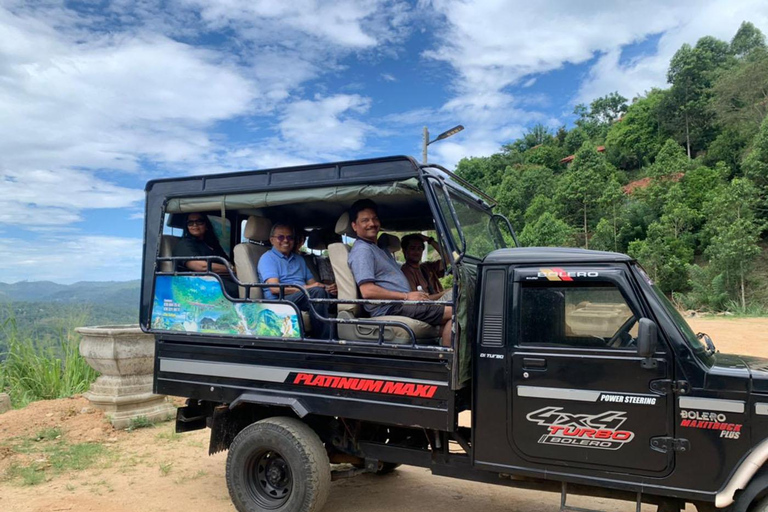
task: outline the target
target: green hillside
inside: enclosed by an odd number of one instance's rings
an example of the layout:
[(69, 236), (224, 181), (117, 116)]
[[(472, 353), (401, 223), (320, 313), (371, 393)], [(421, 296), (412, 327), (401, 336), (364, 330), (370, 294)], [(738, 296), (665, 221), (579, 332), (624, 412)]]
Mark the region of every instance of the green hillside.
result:
[(10, 284), (0, 283), (0, 302), (53, 302), (66, 304), (85, 303), (101, 304), (106, 303), (111, 305), (132, 306), (137, 307), (139, 294), (140, 280), (122, 282), (79, 282), (69, 285), (65, 285), (44, 281), (33, 282), (25, 281)]
[(81, 282), (70, 285), (64, 285), (47, 282), (21, 282), (12, 284), (0, 283), (0, 360), (7, 346), (7, 341), (14, 330), (19, 338), (34, 340), (38, 345), (46, 345), (57, 342), (61, 337), (76, 327), (90, 325), (121, 324), (138, 324), (139, 281), (127, 282)]
[(499, 200), (500, 211), (510, 218), (524, 246), (571, 246), (625, 252), (637, 258), (660, 287), (684, 308), (733, 311), (750, 314), (763, 313), (768, 307), (768, 281), (765, 232), (768, 222), (768, 51), (763, 33), (745, 21), (730, 42), (704, 36), (693, 46), (684, 44), (671, 59), (667, 75), (669, 88), (652, 90), (630, 101), (615, 92), (574, 109), (578, 118), (573, 128), (552, 130), (542, 125), (533, 126), (524, 136), (504, 146), (500, 152), (488, 157), (462, 159), (456, 172)]

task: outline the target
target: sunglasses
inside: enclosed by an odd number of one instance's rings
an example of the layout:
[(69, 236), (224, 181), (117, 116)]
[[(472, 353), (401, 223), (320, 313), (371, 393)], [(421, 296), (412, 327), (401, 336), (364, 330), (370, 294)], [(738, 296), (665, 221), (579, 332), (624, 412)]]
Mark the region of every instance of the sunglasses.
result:
[(276, 236), (272, 236), (277, 239), (281, 243), (285, 241), (291, 242), (294, 241), (294, 236), (290, 235), (274, 235)]
[(200, 219), (196, 220), (191, 220), (187, 221), (187, 226), (200, 226), (205, 225), (205, 224), (204, 220)]

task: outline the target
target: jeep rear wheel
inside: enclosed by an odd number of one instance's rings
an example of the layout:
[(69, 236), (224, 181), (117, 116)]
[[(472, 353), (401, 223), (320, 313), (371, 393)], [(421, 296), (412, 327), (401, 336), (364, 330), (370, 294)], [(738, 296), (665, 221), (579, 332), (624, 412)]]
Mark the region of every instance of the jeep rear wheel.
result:
[(266, 419), (248, 426), (236, 436), (230, 447), (226, 467), (226, 479), (231, 499), (239, 512), (318, 512), (326, 501), (330, 487), (330, 466), (325, 448), (316, 433), (308, 426), (297, 419), (281, 417)]

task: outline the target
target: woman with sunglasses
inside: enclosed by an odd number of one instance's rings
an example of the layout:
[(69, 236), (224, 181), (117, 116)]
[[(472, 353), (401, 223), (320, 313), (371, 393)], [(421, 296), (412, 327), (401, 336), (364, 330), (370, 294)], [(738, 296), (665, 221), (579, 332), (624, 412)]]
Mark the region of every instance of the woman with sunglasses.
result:
[[(212, 225), (208, 217), (201, 213), (195, 212), (187, 214), (185, 223), (184, 234), (173, 250), (173, 256), (178, 257), (203, 256), (218, 256), (230, 262), (229, 258), (221, 246), (216, 236)], [(238, 297), (238, 288), (236, 283), (232, 280), (226, 265), (219, 262), (211, 262), (211, 271), (220, 275), (226, 290), (232, 297)], [(206, 272), (208, 265), (207, 260), (187, 260), (177, 262), (176, 270), (182, 272)], [(234, 272), (234, 265), (231, 266)]]

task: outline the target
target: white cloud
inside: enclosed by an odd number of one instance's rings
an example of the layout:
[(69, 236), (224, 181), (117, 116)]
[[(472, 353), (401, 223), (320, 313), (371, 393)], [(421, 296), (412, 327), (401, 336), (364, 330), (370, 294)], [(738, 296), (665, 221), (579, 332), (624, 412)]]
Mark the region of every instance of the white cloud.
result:
[(234, 27), (242, 32), (251, 31), (254, 38), (263, 37), (263, 31), (280, 27), (294, 30), (339, 46), (358, 48), (370, 47), (376, 44), (376, 38), (362, 27), (362, 22), (376, 13), (382, 2), (370, 1), (357, 2), (349, 0), (338, 0), (334, 2), (321, 2), (309, 0), (303, 0), (288, 2), (276, 2), (269, 0), (221, 0), (213, 2), (197, 0), (184, 0), (179, 3), (190, 5), (200, 9), (201, 18), (213, 28)]
[[(88, 42), (72, 40), (73, 35), (55, 31), (41, 22), (33, 22), (0, 9), (0, 37), (14, 38), (20, 43), (0, 48), (0, 108), (5, 116), (0, 131), (0, 163), (4, 168), (70, 166), (101, 168), (134, 169), (141, 157), (163, 162), (193, 158), (209, 150), (212, 144), (205, 131), (212, 123), (247, 112), (257, 92), (255, 84), (218, 59), (212, 52), (193, 48), (158, 35), (142, 37), (128, 36), (101, 37), (93, 34)], [(19, 50), (18, 44), (32, 50)]]
[[(0, 132), (1, 220), (34, 231), (60, 229), (82, 220), (80, 213), (83, 208), (120, 208), (136, 204), (142, 192), (111, 184), (108, 171), (196, 173), (307, 163), (306, 155), (314, 157), (359, 149), (368, 127), (355, 117), (368, 108), (369, 100), (352, 94), (305, 101), (292, 99), (303, 92), (302, 83), (339, 68), (337, 61), (353, 52), (375, 51), (407, 32), (408, 6), (395, 0), (344, 1), (331, 3), (309, 0), (284, 3), (257, 1), (144, 0), (140, 2), (116, 0), (93, 9), (75, 10), (56, 3), (31, 3), (8, 0), (0, 8), (0, 111), (4, 112)], [(251, 125), (259, 143), (233, 143), (216, 133), (220, 122), (263, 119), (281, 112), (279, 124)], [(321, 130), (339, 130), (335, 138)]]
[(83, 209), (116, 208), (129, 207), (142, 200), (144, 193), (140, 190), (118, 186), (98, 178), (89, 172), (61, 169), (56, 171), (46, 170), (16, 171), (12, 170), (0, 171), (0, 223), (20, 226), (29, 229), (54, 226), (68, 226), (82, 219), (78, 212)]
[[(528, 101), (528, 96), (514, 97), (508, 92), (513, 85), (528, 89), (542, 75), (570, 64), (578, 65), (599, 57), (573, 97), (572, 102), (586, 102), (615, 90), (630, 98), (654, 86), (663, 86), (666, 68), (673, 53), (685, 42), (693, 43), (706, 34), (730, 40), (743, 19), (751, 21), (767, 33), (768, 4), (755, 0), (711, 0), (698, 2), (696, 9), (686, 3), (673, 4), (662, 0), (605, 3), (596, 1), (571, 3), (549, 0), (533, 3), (521, 1), (503, 2), (496, 0), (423, 0), (420, 4), (421, 12), (436, 19), (436, 45), (422, 54), (425, 58), (449, 64), (456, 73), (453, 83), (454, 94), (441, 109), (468, 127), (464, 140), (452, 147), (442, 145), (435, 148), (436, 156), (453, 163), (464, 147), (469, 155), (481, 156), (497, 151), (499, 146), (522, 134), (525, 125), (538, 121), (554, 128), (562, 122), (531, 110), (543, 100)], [(656, 55), (638, 57), (627, 63), (621, 63), (621, 49), (662, 33)]]
[(279, 126), (283, 140), (290, 146), (296, 146), (307, 152), (329, 155), (336, 153), (358, 151), (363, 147), (365, 136), (373, 128), (355, 117), (368, 111), (370, 104), (370, 99), (357, 95), (339, 94), (327, 97), (317, 97), (313, 100), (304, 100), (291, 103), (286, 109)]
[(689, 10), (688, 5), (669, 6), (667, 2), (624, 2), (607, 5), (596, 2), (566, 3), (550, 0), (535, 3), (525, 2), (434, 0), (431, 4), (446, 20), (448, 31), (442, 33), (439, 47), (425, 53), (427, 57), (448, 62), (460, 73), (459, 89), (473, 91), (498, 91), (528, 76), (557, 69), (566, 63), (580, 63), (591, 59), (596, 51), (605, 51), (643, 39), (648, 34), (661, 32), (676, 25)]
[(386, 82), (397, 82), (397, 78), (393, 75), (388, 73), (382, 73), (380, 78)]
[[(380, 121), (388, 126), (389, 130), (398, 130), (410, 129), (414, 134), (414, 145), (408, 150), (415, 155), (421, 155), (421, 139), (416, 135), (423, 126), (428, 125), (431, 140), (440, 133), (458, 124), (463, 124), (465, 130), (451, 137), (430, 145), (428, 150), (430, 162), (440, 164), (448, 168), (454, 167), (463, 157), (484, 156), (500, 151), (502, 145), (522, 135), (529, 123), (542, 123), (553, 128), (558, 126), (558, 121), (540, 112), (523, 108), (531, 103), (508, 94), (479, 92), (454, 97), (439, 109), (420, 109), (386, 116)], [(535, 95), (533, 98), (540, 101)]]
[(70, 283), (83, 280), (94, 281), (123, 280), (135, 279), (140, 274), (142, 254), (142, 239), (105, 236), (74, 236), (70, 237), (48, 236), (41, 242), (32, 242), (28, 240), (12, 238), (0, 238), (0, 272), (4, 282), (14, 282), (22, 280), (51, 280), (63, 283)]
[(630, 99), (647, 91), (654, 87), (667, 88), (666, 73), (671, 59), (676, 51), (685, 43), (693, 45), (703, 36), (711, 36), (730, 42), (743, 21), (749, 21), (768, 35), (768, 4), (762, 1), (748, 0), (730, 1), (717, 0), (701, 3), (700, 8), (690, 10), (687, 19), (666, 31), (659, 39), (658, 45), (651, 54), (639, 56), (625, 63), (620, 62), (621, 49), (617, 47), (603, 55), (591, 69), (588, 78), (582, 83), (574, 102), (586, 102), (614, 91), (618, 91), (626, 97)]

